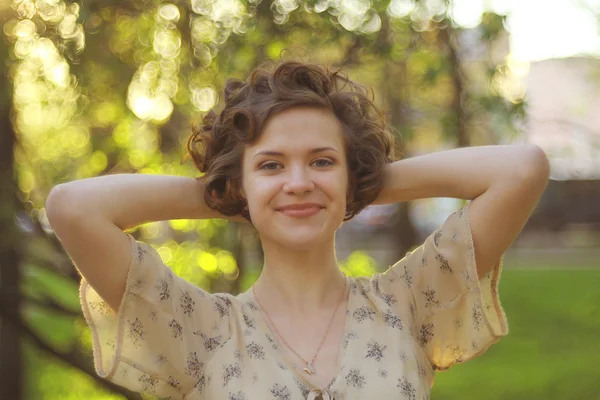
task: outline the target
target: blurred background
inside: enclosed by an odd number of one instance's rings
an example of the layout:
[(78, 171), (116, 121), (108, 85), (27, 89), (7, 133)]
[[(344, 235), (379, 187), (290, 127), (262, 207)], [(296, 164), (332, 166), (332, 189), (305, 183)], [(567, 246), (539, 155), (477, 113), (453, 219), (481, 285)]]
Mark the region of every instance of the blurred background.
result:
[[(600, 131), (600, 0), (249, 0), (104, 0), (0, 0), (2, 36), (0, 43), (0, 195), (0, 400), (143, 399), (96, 377), (91, 356), (91, 336), (79, 308), (77, 272), (47, 223), (44, 206), (50, 189), (60, 183), (106, 174), (142, 173), (198, 176), (191, 161), (180, 163), (191, 124), (198, 124), (205, 113), (222, 101), (220, 93), (227, 77), (245, 78), (258, 63), (269, 60), (294, 59), (341, 66), (351, 78), (374, 89), (377, 103), (384, 109), (398, 134), (404, 158), (455, 147), (532, 142), (546, 150), (552, 164), (551, 182), (528, 224), (506, 255), (500, 290), (511, 333), (479, 358), (438, 374), (432, 395), (433, 400), (504, 399), (600, 399), (600, 371), (596, 365), (600, 349)], [(181, 276), (209, 291), (238, 293), (247, 289), (260, 273), (261, 249), (249, 226), (218, 220), (173, 220), (142, 225), (131, 233), (157, 248), (164, 262)], [(337, 237), (339, 262), (348, 275), (368, 275), (385, 269), (422, 241), (462, 203), (455, 199), (428, 199), (407, 203), (369, 208), (341, 228)]]

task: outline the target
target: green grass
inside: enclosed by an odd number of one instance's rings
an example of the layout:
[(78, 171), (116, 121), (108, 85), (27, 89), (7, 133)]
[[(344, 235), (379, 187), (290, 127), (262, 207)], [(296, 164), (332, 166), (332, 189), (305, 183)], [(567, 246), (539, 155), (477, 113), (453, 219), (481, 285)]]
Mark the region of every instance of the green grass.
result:
[(600, 369), (597, 364), (600, 353), (600, 269), (550, 269), (506, 269), (503, 273), (499, 292), (509, 323), (509, 334), (494, 345), (483, 356), (437, 374), (432, 394), (432, 400), (474, 399), (497, 400), (541, 400), (600, 399)]

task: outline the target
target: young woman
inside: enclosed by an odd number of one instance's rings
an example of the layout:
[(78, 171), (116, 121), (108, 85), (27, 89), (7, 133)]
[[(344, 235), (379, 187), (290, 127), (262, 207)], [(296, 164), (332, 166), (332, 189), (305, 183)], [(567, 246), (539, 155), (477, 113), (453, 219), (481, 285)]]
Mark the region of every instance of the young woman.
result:
[[(361, 86), (351, 82), (344, 74), (319, 65), (283, 62), (259, 67), (246, 82), (230, 80), (225, 90), (225, 107), (220, 113), (210, 112), (188, 142), (189, 153), (203, 175), (201, 179), (180, 177), (124, 174), (85, 179), (57, 186), (47, 199), (47, 213), (54, 230), (82, 274), (81, 297), (83, 310), (92, 333), (96, 372), (116, 384), (169, 399), (393, 399), (428, 400), (435, 372), (476, 357), (509, 331), (497, 290), (504, 253), (524, 226), (548, 182), (549, 166), (546, 156), (538, 147), (526, 145), (473, 147), (440, 152), (392, 162), (392, 143), (382, 116)], [(259, 233), (265, 255), (263, 271), (253, 287), (241, 295), (209, 294), (172, 273), (153, 248), (122, 231), (150, 221), (216, 217), (250, 221)], [(428, 197), (452, 197), (472, 200), (451, 215), (425, 242), (383, 273), (358, 278), (348, 277), (338, 268), (333, 239), (339, 226), (369, 204), (384, 204)]]

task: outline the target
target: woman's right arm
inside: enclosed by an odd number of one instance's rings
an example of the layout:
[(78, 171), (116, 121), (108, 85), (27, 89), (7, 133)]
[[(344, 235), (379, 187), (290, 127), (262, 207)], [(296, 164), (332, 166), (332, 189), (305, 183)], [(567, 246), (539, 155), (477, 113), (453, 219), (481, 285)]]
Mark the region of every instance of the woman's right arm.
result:
[(115, 174), (79, 180), (59, 185), (53, 188), (46, 201), (46, 210), (48, 219), (58, 238), (80, 272), (86, 280), (108, 304), (113, 310), (117, 311), (124, 293), (131, 259), (131, 246), (130, 239), (123, 231), (148, 222), (176, 219), (226, 218), (234, 220), (245, 221), (243, 217), (226, 217), (209, 208), (204, 201), (204, 183), (194, 178), (162, 175), (130, 174)]
[[(221, 216), (206, 206), (203, 195), (205, 185), (197, 179), (175, 176), (133, 174), (121, 174), (91, 178), (59, 185), (52, 190), (46, 202), (48, 220), (83, 277), (80, 287), (80, 297), (83, 313), (92, 333), (94, 364), (98, 375), (129, 389), (171, 399), (183, 399), (188, 391), (202, 379), (203, 366), (211, 359), (219, 345), (231, 337), (231, 301), (228, 294), (210, 294), (173, 273), (163, 262), (155, 248), (128, 235), (123, 230), (151, 221), (188, 218), (211, 218)], [(198, 346), (199, 340), (209, 341), (211, 345)]]

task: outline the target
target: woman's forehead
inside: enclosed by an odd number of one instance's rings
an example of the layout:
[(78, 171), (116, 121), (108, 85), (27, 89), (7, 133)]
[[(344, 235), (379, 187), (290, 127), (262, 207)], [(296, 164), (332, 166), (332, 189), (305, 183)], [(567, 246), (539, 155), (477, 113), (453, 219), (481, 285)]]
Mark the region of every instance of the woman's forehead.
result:
[(329, 110), (307, 109), (294, 109), (284, 111), (270, 118), (265, 125), (257, 141), (250, 147), (257, 152), (272, 150), (272, 146), (294, 149), (304, 149), (308, 151), (323, 147), (331, 147), (338, 151), (343, 150), (342, 126), (335, 116)]
[(246, 149), (252, 156), (263, 153), (271, 153), (275, 152), (286, 153), (298, 152), (315, 153), (329, 151), (341, 152), (344, 150), (343, 141), (340, 133), (333, 131), (328, 131), (320, 132), (308, 131), (299, 133), (279, 131), (271, 134), (265, 134), (254, 144)]

